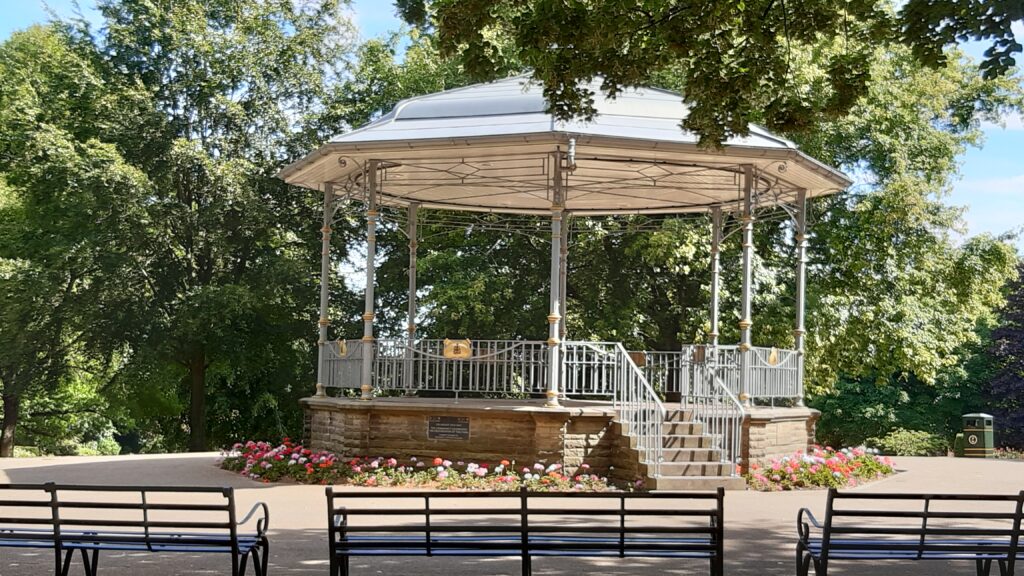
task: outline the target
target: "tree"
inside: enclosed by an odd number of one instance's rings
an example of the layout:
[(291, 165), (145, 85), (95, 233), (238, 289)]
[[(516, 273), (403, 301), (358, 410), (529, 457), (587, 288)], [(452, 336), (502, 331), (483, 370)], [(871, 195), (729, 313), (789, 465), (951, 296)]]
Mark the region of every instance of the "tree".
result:
[[(37, 27), (14, 35), (0, 47), (0, 350), (0, 384), (3, 396), (3, 427), (0, 456), (12, 456), (18, 425), (27, 418), (63, 412), (67, 415), (89, 409), (46, 406), (40, 399), (64, 394), (74, 371), (89, 367), (103, 370), (121, 339), (135, 333), (129, 320), (138, 309), (135, 291), (140, 289), (128, 249), (140, 236), (145, 219), (139, 208), (149, 187), (144, 176), (125, 162), (113, 141), (129, 125), (138, 136), (146, 133), (145, 101), (132, 87), (105, 82), (90, 60), (90, 52), (81, 53), (56, 29)], [(26, 403), (39, 409), (25, 412)]]
[(993, 331), (990, 353), (996, 367), (996, 372), (993, 376), (989, 388), (989, 396), (993, 404), (997, 406), (997, 431), (1002, 444), (1019, 448), (1024, 447), (1024, 262), (1018, 265), (1016, 279), (1008, 285), (1008, 296), (999, 327)]
[[(651, 77), (672, 66), (680, 68), (689, 112), (681, 125), (699, 135), (703, 145), (718, 145), (730, 135), (746, 135), (750, 121), (760, 121), (777, 130), (811, 129), (823, 120), (839, 118), (851, 110), (870, 85), (873, 46), (901, 41), (912, 47), (919, 60), (937, 69), (945, 63), (944, 47), (969, 38), (992, 42), (981, 69), (989, 79), (1006, 73), (1014, 65), (1014, 55), (1022, 51), (1011, 26), (1024, 19), (1024, 8), (1018, 0), (908, 0), (895, 13), (890, 3), (876, 0), (782, 2), (774, 0), (693, 3), (674, 0), (645, 0), (640, 2), (539, 0), (525, 2), (510, 0), (397, 0), (396, 5), (408, 22), (419, 26), (435, 25), (443, 53), (458, 54), (468, 74), (475, 79), (501, 77), (516, 69), (529, 68), (534, 79), (542, 84), (552, 112), (562, 119), (593, 116), (592, 93), (579, 83), (601, 76), (603, 91), (612, 96), (626, 86), (645, 85)], [(794, 52), (830, 45), (838, 37), (845, 49), (818, 54), (824, 73), (817, 81), (829, 90), (830, 98), (818, 99), (795, 80)]]
[[(82, 43), (96, 42), (99, 59), (126, 83), (135, 82), (146, 91), (160, 120), (158, 133), (123, 152), (153, 183), (145, 205), (148, 230), (135, 251), (150, 296), (146, 313), (136, 319), (143, 326), (116, 384), (123, 388), (182, 387), (189, 411), (178, 422), (187, 430), (189, 448), (202, 451), (209, 446), (208, 420), (212, 418), (215, 431), (237, 431), (240, 418), (281, 426), (277, 391), (309, 376), (314, 364), (309, 358), (312, 297), (318, 200), (311, 195), (293, 192), (272, 177), (279, 165), (312, 146), (313, 121), (347, 51), (349, 25), (337, 0), (295, 1), (101, 0), (97, 6), (105, 22), (102, 34), (94, 38), (87, 24), (79, 21), (75, 37)], [(173, 440), (173, 422), (163, 422)]]

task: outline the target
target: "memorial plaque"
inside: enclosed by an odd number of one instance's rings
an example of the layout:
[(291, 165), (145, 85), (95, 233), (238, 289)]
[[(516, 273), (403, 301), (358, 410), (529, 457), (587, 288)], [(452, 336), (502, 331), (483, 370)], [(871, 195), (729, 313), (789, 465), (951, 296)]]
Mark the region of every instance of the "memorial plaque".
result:
[(444, 440), (470, 440), (470, 422), (468, 417), (440, 416), (428, 416), (427, 423), (427, 435), (429, 439)]

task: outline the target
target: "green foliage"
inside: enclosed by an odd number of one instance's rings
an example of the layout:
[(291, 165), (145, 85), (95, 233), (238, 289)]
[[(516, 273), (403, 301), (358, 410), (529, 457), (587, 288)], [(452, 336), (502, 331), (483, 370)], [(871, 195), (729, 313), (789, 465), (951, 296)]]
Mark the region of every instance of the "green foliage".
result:
[[(319, 200), (309, 194), (292, 192), (271, 176), (281, 164), (318, 143), (328, 92), (339, 80), (351, 30), (337, 0), (295, 4), (289, 0), (194, 2), (100, 1), (104, 27), (96, 34), (86, 22), (70, 22), (17, 34), (4, 44), (0, 85), (0, 173), (5, 181), (0, 257), (6, 258), (0, 297), (11, 344), (0, 371), (5, 394), (34, 395), (74, 379), (81, 370), (97, 368), (102, 376), (96, 408), (113, 420), (131, 450), (205, 447), (208, 435), (279, 434), (302, 426), (296, 399), (312, 377), (315, 285), (309, 270), (316, 268)], [(38, 330), (39, 337), (25, 338), (26, 330)], [(16, 409), (4, 414), (16, 422)]]
[[(1008, 73), (1021, 49), (1010, 26), (1024, 19), (1024, 9), (1015, 0), (946, 2), (911, 0), (894, 9), (891, 2), (872, 0), (847, 1), (806, 0), (797, 4), (767, 0), (691, 4), (668, 0), (644, 0), (640, 2), (539, 0), (397, 0), (398, 11), (411, 25), (435, 25), (443, 52), (458, 56), (470, 77), (484, 79), (506, 76), (510, 70), (528, 69), (543, 86), (552, 112), (562, 119), (593, 116), (593, 93), (579, 84), (600, 75), (602, 91), (613, 97), (624, 87), (647, 84), (650, 78), (673, 67), (679, 74), (690, 108), (681, 125), (699, 135), (702, 145), (718, 145), (730, 135), (747, 135), (750, 121), (760, 121), (777, 130), (815, 132), (820, 122), (844, 117), (874, 85), (874, 47), (902, 42), (910, 46), (918, 61), (939, 69), (946, 63), (944, 48), (970, 38), (993, 42), (981, 69), (989, 80)], [(818, 72), (808, 84), (797, 61), (801, 52), (813, 54)], [(840, 43), (841, 51), (827, 48)]]
[(1000, 445), (1024, 450), (1024, 260), (1018, 266), (1016, 279), (1007, 286), (1008, 298), (1001, 314), (1001, 323), (992, 334), (988, 357), (993, 368), (986, 390), (998, 423), (998, 441)]
[(873, 438), (868, 440), (868, 444), (878, 448), (887, 454), (899, 456), (932, 456), (945, 455), (949, 443), (943, 438), (923, 430), (910, 430), (903, 428), (897, 428), (882, 438)]

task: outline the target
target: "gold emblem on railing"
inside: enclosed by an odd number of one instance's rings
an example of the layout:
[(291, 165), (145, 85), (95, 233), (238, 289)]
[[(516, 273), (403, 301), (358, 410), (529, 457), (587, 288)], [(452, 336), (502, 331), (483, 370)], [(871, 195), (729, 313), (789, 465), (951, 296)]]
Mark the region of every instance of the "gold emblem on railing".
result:
[(343, 358), (347, 357), (348, 353), (347, 340), (339, 340), (338, 345), (339, 348), (338, 352), (340, 357)]
[(444, 349), (443, 354), (445, 358), (452, 359), (469, 359), (472, 355), (471, 341), (468, 339), (456, 340), (444, 339)]
[(767, 362), (769, 366), (774, 366), (778, 365), (779, 361), (779, 356), (778, 351), (774, 346), (770, 352), (768, 357)]

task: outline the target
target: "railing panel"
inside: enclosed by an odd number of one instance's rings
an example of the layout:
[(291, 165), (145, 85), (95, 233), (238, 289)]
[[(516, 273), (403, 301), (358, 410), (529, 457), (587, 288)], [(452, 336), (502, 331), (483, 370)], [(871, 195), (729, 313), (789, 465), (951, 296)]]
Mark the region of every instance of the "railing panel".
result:
[(376, 387), (383, 390), (405, 390), (410, 392), (420, 390), (459, 393), (524, 394), (542, 394), (547, 390), (548, 370), (548, 345), (543, 341), (475, 340), (470, 343), (471, 352), (468, 358), (445, 358), (443, 340), (418, 340), (410, 347), (406, 340), (378, 340), (374, 375)]
[(666, 410), (655, 391), (648, 382), (627, 351), (619, 344), (615, 344), (614, 403), (621, 424), (629, 436), (635, 439), (640, 458), (647, 465), (648, 475), (659, 478), (664, 448), (664, 438), (663, 425), (666, 420)]
[(615, 343), (603, 342), (585, 342), (569, 341), (562, 344), (562, 365), (560, 391), (567, 396), (605, 396), (610, 397), (614, 395), (619, 361)]
[(361, 340), (342, 340), (338, 341), (330, 341), (325, 344), (323, 361), (324, 387), (360, 389), (361, 384), (361, 369), (363, 353), (368, 352), (372, 353), (372, 346), (365, 346)]
[[(709, 378), (712, 372), (731, 393), (738, 397), (741, 393), (741, 352), (738, 346), (684, 346), (680, 351), (650, 351), (633, 353), (642, 355), (644, 362), (642, 369), (649, 382), (662, 393), (686, 396), (692, 394), (695, 386)], [(796, 351), (754, 347), (749, 352), (751, 361), (747, 386), (747, 393), (752, 400), (767, 400), (784, 399), (797, 400), (801, 398), (799, 356)]]
[(682, 397), (681, 407), (692, 411), (694, 421), (702, 423), (705, 434), (711, 438), (713, 447), (720, 451), (722, 461), (736, 464), (740, 463), (741, 455), (742, 427), (745, 416), (745, 411), (740, 401), (725, 385), (714, 367), (710, 367), (704, 371), (702, 379), (694, 381), (690, 393)]
[(801, 399), (801, 393), (799, 387), (799, 354), (795, 351), (770, 348), (755, 347), (750, 350), (750, 373), (748, 383), (748, 393), (751, 398), (758, 398), (769, 399), (782, 398)]

